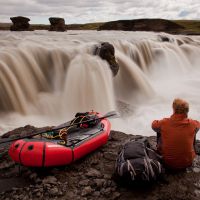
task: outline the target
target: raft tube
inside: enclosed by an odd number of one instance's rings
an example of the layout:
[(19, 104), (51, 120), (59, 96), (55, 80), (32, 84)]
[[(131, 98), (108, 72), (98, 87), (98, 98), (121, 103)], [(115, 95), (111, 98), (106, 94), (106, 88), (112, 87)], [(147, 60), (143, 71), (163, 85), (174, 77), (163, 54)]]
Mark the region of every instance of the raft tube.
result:
[(78, 130), (68, 134), (67, 137), (67, 145), (60, 145), (58, 140), (47, 139), (42, 137), (40, 138), (30, 138), (18, 140), (11, 144), (9, 151), (10, 156), (15, 162), (25, 166), (32, 167), (47, 167), (67, 165), (79, 159), (93, 151), (98, 148), (107, 143), (110, 133), (111, 125), (108, 119), (104, 118), (95, 127), (89, 128), (79, 128)]

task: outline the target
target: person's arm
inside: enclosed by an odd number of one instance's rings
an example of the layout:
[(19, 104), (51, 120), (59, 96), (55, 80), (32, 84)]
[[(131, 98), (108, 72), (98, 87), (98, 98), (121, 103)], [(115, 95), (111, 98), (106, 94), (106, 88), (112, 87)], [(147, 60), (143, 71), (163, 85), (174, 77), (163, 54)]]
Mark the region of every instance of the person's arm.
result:
[(195, 134), (199, 131), (200, 127), (200, 122), (196, 120), (194, 120), (195, 126)]
[(154, 120), (152, 123), (152, 129), (156, 132), (157, 136), (157, 150), (160, 155), (161, 153), (161, 126), (162, 120)]
[(200, 128), (200, 122), (196, 120), (194, 120), (195, 126), (196, 126), (195, 131), (195, 135), (193, 144), (195, 152), (197, 155), (200, 155), (200, 149), (196, 142), (196, 135)]
[(152, 123), (152, 128), (155, 132), (160, 133), (161, 129), (161, 126), (162, 120), (154, 120)]

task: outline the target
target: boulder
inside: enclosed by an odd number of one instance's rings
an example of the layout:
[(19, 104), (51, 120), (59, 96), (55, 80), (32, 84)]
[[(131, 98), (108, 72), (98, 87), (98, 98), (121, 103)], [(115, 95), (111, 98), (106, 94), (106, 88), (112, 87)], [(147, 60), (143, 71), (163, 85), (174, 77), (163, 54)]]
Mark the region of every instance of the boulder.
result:
[(158, 35), (158, 40), (161, 42), (172, 42), (170, 43), (174, 42), (174, 39), (167, 35)]
[(103, 60), (105, 60), (109, 63), (111, 71), (112, 71), (114, 77), (115, 76), (116, 76), (119, 70), (119, 66), (115, 58), (115, 50), (113, 45), (107, 42), (104, 42), (102, 43), (98, 46), (96, 46), (94, 51), (94, 55), (96, 55), (100, 56)]
[(11, 17), (10, 20), (12, 21), (13, 25), (11, 25), (10, 30), (13, 31), (31, 31), (30, 25), (29, 23), (30, 19), (26, 17), (20, 16), (16, 16), (18, 17)]
[(57, 31), (62, 32), (66, 31), (65, 20), (63, 18), (51, 17), (49, 19), (51, 25), (50, 26), (49, 31)]

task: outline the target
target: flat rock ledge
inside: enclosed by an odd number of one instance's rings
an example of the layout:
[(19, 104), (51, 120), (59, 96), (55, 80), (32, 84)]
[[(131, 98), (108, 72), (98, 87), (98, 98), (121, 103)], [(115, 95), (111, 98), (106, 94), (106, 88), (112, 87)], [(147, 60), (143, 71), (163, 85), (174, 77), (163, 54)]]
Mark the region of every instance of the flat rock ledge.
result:
[[(190, 168), (183, 172), (172, 174), (166, 174), (162, 180), (147, 187), (141, 187), (133, 186), (127, 187), (115, 181), (113, 175), (115, 162), (118, 152), (123, 144), (131, 139), (141, 137), (138, 135), (130, 135), (116, 131), (111, 131), (110, 138), (107, 144), (80, 160), (70, 165), (61, 167), (38, 169), (32, 169), (24, 167), (21, 167), (21, 172), (19, 175), (18, 166), (5, 154), (0, 157), (0, 200), (52, 200), (56, 199), (63, 200), (69, 199), (80, 200), (92, 200), (96, 199), (100, 200), (115, 199), (124, 200), (129, 199), (140, 200), (144, 199), (153, 200), (167, 200), (171, 199), (176, 200), (197, 200), (200, 196), (200, 157), (197, 156), (193, 167)], [(16, 129), (10, 132), (9, 137), (13, 134), (21, 132), (21, 130), (31, 129), (31, 126), (25, 126), (27, 127)], [(155, 137), (147, 137), (151, 144), (155, 147)]]

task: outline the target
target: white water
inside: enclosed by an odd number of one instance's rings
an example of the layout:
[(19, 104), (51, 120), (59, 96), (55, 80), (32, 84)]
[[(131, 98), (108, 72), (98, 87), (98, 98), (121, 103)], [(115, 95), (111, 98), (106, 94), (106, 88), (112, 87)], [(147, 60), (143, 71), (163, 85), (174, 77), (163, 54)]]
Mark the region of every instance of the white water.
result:
[[(112, 129), (123, 131), (127, 133), (134, 134), (153, 135), (151, 128), (151, 123), (153, 119), (159, 119), (171, 115), (172, 111), (171, 106), (173, 99), (177, 97), (184, 98), (190, 103), (190, 109), (189, 116), (200, 121), (200, 77), (200, 37), (176, 36), (161, 34), (169, 37), (170, 42), (160, 42), (160, 34), (143, 32), (85, 31), (70, 31), (63, 33), (41, 31), (29, 32), (9, 32), (5, 31), (0, 33), (0, 135), (16, 127), (32, 124), (36, 126), (57, 125), (71, 119), (76, 112), (81, 111), (96, 110), (104, 114), (112, 110), (118, 110), (122, 117), (119, 119), (112, 120)], [(95, 45), (106, 41), (111, 43), (115, 46), (116, 57), (120, 67), (119, 73), (113, 78), (107, 62), (92, 54)]]

